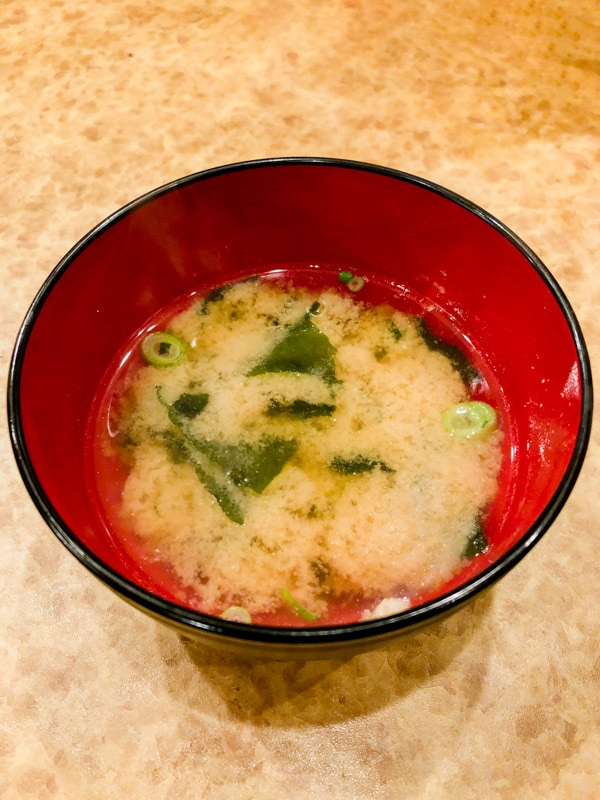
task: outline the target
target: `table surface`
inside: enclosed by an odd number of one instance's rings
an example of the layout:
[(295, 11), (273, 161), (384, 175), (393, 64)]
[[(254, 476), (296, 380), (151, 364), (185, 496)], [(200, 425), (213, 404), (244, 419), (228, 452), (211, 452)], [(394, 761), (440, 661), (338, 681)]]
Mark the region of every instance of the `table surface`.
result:
[[(205, 168), (245, 159), (286, 155), (336, 156), (388, 165), (441, 183), (491, 211), (530, 244), (558, 279), (579, 317), (594, 366), (600, 354), (600, 194), (597, 183), (600, 166), (600, 6), (592, 0), (511, 0), (499, 4), (478, 0), (278, 0), (69, 0), (6, 0), (0, 5), (1, 169), (3, 190), (0, 196), (1, 361), (4, 376), (19, 325), (38, 287), (63, 254), (92, 226), (126, 202), (159, 184)], [(576, 489), (550, 531), (528, 557), (486, 595), (452, 617), (385, 649), (344, 661), (313, 663), (248, 663), (192, 646), (119, 600), (85, 571), (44, 526), (18, 476), (5, 427), (1, 441), (0, 670), (0, 798), (143, 798), (149, 800), (276, 798), (383, 798), (596, 798), (600, 789), (599, 443), (595, 433)]]

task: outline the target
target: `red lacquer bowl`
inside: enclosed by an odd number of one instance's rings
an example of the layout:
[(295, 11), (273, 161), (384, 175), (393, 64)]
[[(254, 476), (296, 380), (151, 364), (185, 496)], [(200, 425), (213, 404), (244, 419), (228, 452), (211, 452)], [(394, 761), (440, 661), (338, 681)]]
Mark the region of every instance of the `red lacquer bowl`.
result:
[[(548, 530), (574, 486), (587, 448), (592, 416), (592, 380), (584, 339), (572, 309), (551, 273), (519, 238), (487, 212), (446, 189), (416, 177), (371, 164), (315, 158), (285, 158), (235, 164), (195, 174), (149, 192), (107, 218), (81, 240), (55, 268), (35, 298), (19, 333), (11, 364), (8, 399), (10, 433), (18, 466), (31, 497), (54, 534), (89, 570), (128, 602), (178, 630), (205, 642), (255, 656), (312, 658), (333, 657), (371, 648), (457, 609), (509, 571)], [(490, 547), (433, 596), (423, 596), (412, 609), (385, 619), (307, 628), (246, 625), (210, 617), (174, 601), (167, 586), (132, 563), (105, 528), (86, 480), (85, 437), (91, 408), (105, 371), (126, 340), (156, 313), (183, 296), (247, 276), (282, 269), (320, 283), (342, 268), (369, 278), (361, 301), (386, 301), (423, 314), (433, 332), (466, 349), (496, 394), (505, 435), (500, 490), (485, 525)]]

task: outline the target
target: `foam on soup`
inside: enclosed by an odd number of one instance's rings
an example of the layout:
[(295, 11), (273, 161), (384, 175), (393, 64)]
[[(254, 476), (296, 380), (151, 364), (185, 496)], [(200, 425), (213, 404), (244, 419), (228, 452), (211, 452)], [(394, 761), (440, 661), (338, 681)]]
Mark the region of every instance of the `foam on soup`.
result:
[(471, 385), (477, 374), (461, 353), (432, 336), (420, 318), (385, 305), (366, 305), (343, 284), (317, 290), (293, 286), (282, 280), (257, 279), (227, 285), (182, 308), (166, 310), (155, 325), (140, 333), (130, 353), (109, 376), (94, 417), (93, 458), (96, 488), (109, 529), (142, 569), (169, 579), (172, 599), (208, 614), (261, 624), (322, 625), (345, 619), (357, 620), (397, 613), (449, 580), (470, 559), (486, 549), (482, 520), (497, 490), (502, 433), (490, 404), (472, 400)]

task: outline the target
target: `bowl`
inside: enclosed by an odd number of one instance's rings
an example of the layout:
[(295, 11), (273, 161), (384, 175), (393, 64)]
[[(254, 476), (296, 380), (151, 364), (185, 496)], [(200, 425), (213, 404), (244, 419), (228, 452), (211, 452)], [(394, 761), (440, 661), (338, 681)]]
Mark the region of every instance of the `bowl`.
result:
[[(449, 190), (418, 177), (372, 164), (325, 158), (278, 158), (239, 163), (199, 172), (150, 191), (104, 219), (62, 258), (37, 294), (20, 328), (11, 363), (8, 392), (9, 426), (14, 453), (24, 484), (47, 525), (83, 566), (127, 602), (184, 635), (210, 645), (254, 657), (311, 659), (344, 656), (376, 647), (453, 612), (498, 581), (528, 553), (550, 527), (574, 487), (587, 448), (592, 416), (592, 379), (585, 343), (576, 317), (557, 281), (528, 246), (492, 215)], [(285, 271), (319, 282), (344, 270), (366, 278), (363, 300), (372, 304), (391, 297), (420, 314), (434, 335), (452, 345), (468, 345), (480, 360), (502, 408), (504, 435), (499, 490), (485, 525), (489, 549), (468, 563), (458, 575), (408, 609), (366, 621), (291, 627), (249, 624), (206, 615), (173, 598), (156, 574), (151, 575), (122, 550), (103, 518), (89, 489), (86, 441), (90, 415), (102, 378), (125, 342), (165, 307), (186, 296), (253, 275)]]

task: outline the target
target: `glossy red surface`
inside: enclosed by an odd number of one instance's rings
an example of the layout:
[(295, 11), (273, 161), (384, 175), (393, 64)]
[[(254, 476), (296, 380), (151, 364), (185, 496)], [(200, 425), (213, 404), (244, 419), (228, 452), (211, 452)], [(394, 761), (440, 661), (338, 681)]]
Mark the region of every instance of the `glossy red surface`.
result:
[[(280, 265), (312, 265), (316, 281), (322, 269), (342, 267), (371, 278), (368, 285), (374, 301), (392, 294), (407, 306), (424, 304), (433, 327), (451, 337), (454, 329), (483, 369), (502, 407), (506, 438), (506, 457), (501, 491), (489, 520), (490, 552), (473, 563), (456, 583), (482, 571), (519, 541), (555, 499), (571, 463), (580, 433), (583, 395), (581, 365), (572, 329), (551, 279), (512, 235), (478, 210), (417, 181), (341, 163), (259, 163), (239, 169), (205, 174), (147, 198), (116, 215), (65, 258), (34, 305), (37, 316), (29, 321), (29, 341), (21, 345), (22, 363), (19, 402), (24, 446), (45, 500), (84, 545), (118, 573), (135, 581), (141, 579), (100, 525), (85, 484), (84, 439), (91, 405), (105, 370), (125, 341), (159, 310), (181, 296)], [(144, 579), (147, 587), (160, 594), (160, 587)]]

